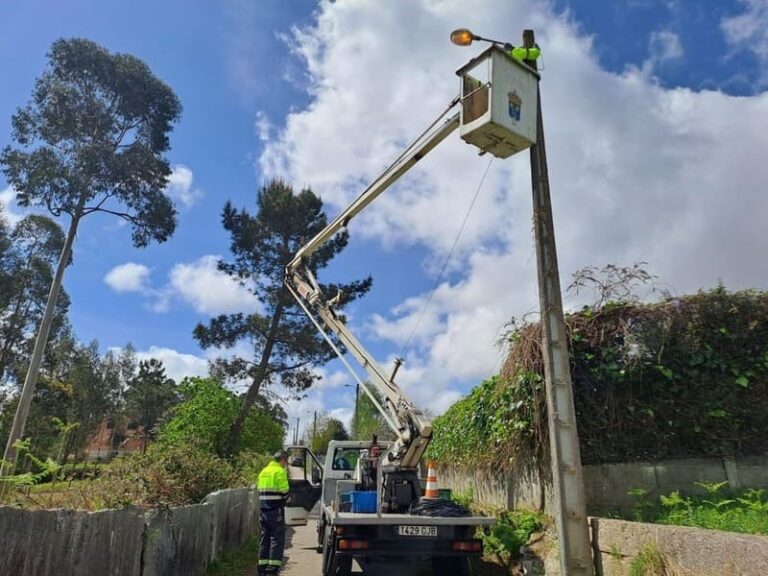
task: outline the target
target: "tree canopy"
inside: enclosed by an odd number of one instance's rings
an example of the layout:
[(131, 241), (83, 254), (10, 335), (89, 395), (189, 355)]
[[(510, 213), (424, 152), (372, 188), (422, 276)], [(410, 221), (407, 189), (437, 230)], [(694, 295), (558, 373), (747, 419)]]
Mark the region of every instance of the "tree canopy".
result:
[[(223, 455), (230, 428), (239, 411), (240, 404), (236, 395), (211, 378), (188, 378), (183, 380), (178, 389), (181, 399), (180, 403), (172, 408), (167, 420), (162, 426), (158, 436), (158, 442), (173, 444), (191, 443), (218, 455)], [(243, 428), (236, 451), (248, 450), (261, 453), (273, 453), (282, 447), (285, 428), (266, 408), (255, 407), (249, 413)]]
[[(31, 214), (19, 221), (8, 235), (10, 246), (0, 260), (0, 383), (17, 380), (14, 372), (20, 369), (34, 340), (34, 333), (42, 318), (53, 277), (53, 270), (64, 243), (64, 233), (56, 222), (43, 215)], [(58, 296), (53, 329), (55, 333), (65, 325), (69, 298), (63, 289)]]
[(156, 426), (164, 414), (178, 399), (175, 382), (166, 376), (164, 366), (160, 360), (152, 358), (148, 360), (142, 360), (139, 364), (138, 374), (129, 381), (125, 395), (127, 414), (143, 428), (145, 439), (154, 435)]
[[(390, 440), (394, 440), (394, 434), (384, 418), (367, 395), (361, 389), (357, 402), (357, 408), (352, 420), (351, 433), (352, 438), (356, 440), (371, 440), (375, 435), (380, 441)], [(374, 388), (373, 393), (381, 404), (383, 404), (380, 394)]]
[[(193, 334), (203, 348), (230, 348), (244, 341), (252, 354), (234, 356), (216, 361), (216, 369), (230, 378), (249, 381), (250, 385), (243, 399), (242, 409), (232, 427), (228, 444), (229, 451), (236, 445), (242, 424), (265, 384), (279, 383), (294, 393), (302, 393), (317, 379), (313, 368), (328, 361), (333, 353), (283, 285), (285, 267), (302, 245), (327, 225), (322, 200), (308, 188), (296, 193), (289, 184), (276, 180), (263, 187), (257, 195), (257, 211), (254, 216), (244, 209), (238, 210), (230, 202), (225, 205), (222, 216), (223, 226), (230, 233), (232, 260), (220, 262), (219, 268), (238, 281), (258, 298), (260, 309), (251, 312), (217, 316), (206, 325), (199, 324)], [(347, 232), (341, 232), (314, 254), (309, 264), (314, 271), (324, 268), (348, 244)], [(369, 277), (347, 283), (321, 286), (329, 295), (342, 291), (348, 303), (365, 294), (370, 288), (373, 280)]]
[(95, 212), (109, 213), (129, 222), (134, 246), (144, 247), (152, 240), (163, 242), (173, 234), (176, 224), (176, 213), (173, 203), (164, 192), (172, 169), (163, 154), (170, 147), (169, 134), (181, 114), (181, 106), (174, 92), (153, 74), (145, 63), (131, 55), (113, 54), (92, 41), (78, 38), (55, 40), (48, 54), (48, 65), (36, 82), (30, 101), (12, 116), (12, 138), (17, 146), (7, 145), (0, 154), (0, 167), (14, 190), (18, 205), (44, 207), (54, 216), (69, 215), (70, 222), (37, 335), (2, 463), (3, 471), (15, 467), (16, 455), (14, 444), (23, 434), (50, 331), (65, 269), (71, 260), (72, 247), (81, 219)]
[(43, 207), (56, 216), (66, 213), (75, 219), (99, 211), (114, 214), (129, 222), (135, 246), (145, 246), (151, 240), (166, 241), (175, 229), (175, 210), (171, 201), (164, 193), (171, 170), (168, 162), (163, 156), (170, 146), (168, 135), (181, 113), (181, 105), (173, 91), (153, 74), (145, 63), (131, 55), (113, 54), (90, 40), (76, 39), (55, 40), (48, 54), (48, 66), (36, 83), (30, 102), (12, 116), (12, 136), (17, 146), (7, 145), (0, 155), (0, 164), (7, 179), (16, 192), (18, 205)]
[(349, 439), (349, 435), (343, 423), (338, 419), (324, 413), (318, 415), (316, 424), (306, 429), (304, 436), (314, 453), (319, 454), (323, 454), (327, 453), (329, 443), (333, 440), (341, 441)]

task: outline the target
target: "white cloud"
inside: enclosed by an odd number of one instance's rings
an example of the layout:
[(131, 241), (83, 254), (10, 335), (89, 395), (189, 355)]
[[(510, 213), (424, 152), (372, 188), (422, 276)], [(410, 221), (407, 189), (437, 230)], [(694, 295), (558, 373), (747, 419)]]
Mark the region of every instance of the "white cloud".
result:
[(208, 360), (195, 355), (181, 352), (171, 348), (156, 346), (150, 346), (147, 350), (137, 351), (136, 356), (138, 360), (148, 360), (154, 358), (161, 361), (166, 369), (166, 375), (174, 380), (178, 383), (185, 377), (200, 377), (208, 375)]
[(216, 255), (205, 255), (196, 261), (189, 263), (176, 264), (169, 273), (169, 287), (173, 294), (188, 302), (198, 312), (212, 316), (218, 314), (255, 311), (260, 309), (260, 303), (255, 296), (229, 276), (216, 268), (220, 257)]
[(739, 51), (743, 50), (754, 53), (763, 66), (762, 83), (763, 87), (768, 81), (768, 0), (740, 0), (744, 7), (744, 11), (739, 15), (723, 18), (720, 24), (726, 40), (732, 49)]
[(150, 269), (144, 265), (130, 262), (116, 266), (105, 275), (104, 280), (112, 289), (119, 293), (136, 292), (146, 296), (147, 306), (154, 312), (163, 313), (169, 310), (173, 301), (182, 301), (192, 306), (197, 312), (211, 316), (228, 313), (260, 311), (261, 307), (259, 300), (243, 286), (226, 274), (218, 270), (217, 265), (220, 257), (216, 255), (205, 255), (195, 261), (175, 264), (168, 274), (168, 284), (159, 288), (152, 287), (150, 283)]
[(680, 59), (684, 56), (684, 51), (678, 35), (672, 31), (666, 30), (660, 30), (652, 33), (649, 39), (649, 51), (650, 55), (643, 65), (643, 69), (645, 73), (650, 74), (659, 66), (671, 61)]
[(166, 190), (166, 194), (174, 200), (178, 201), (185, 207), (189, 207), (195, 204), (203, 195), (202, 190), (198, 187), (194, 186), (194, 175), (191, 169), (184, 165), (180, 164), (173, 167)]
[[(259, 159), (261, 174), (308, 184), (335, 208), (348, 204), (442, 109), (459, 88), (453, 71), (480, 50), (451, 47), (446, 38), (458, 21), (487, 37), (508, 38), (510, 31), (534, 27), (546, 63), (541, 84), (561, 274), (565, 286), (570, 273), (583, 266), (649, 260), (653, 272), (682, 292), (712, 285), (721, 277), (730, 288), (768, 287), (759, 263), (768, 249), (764, 226), (768, 213), (764, 195), (768, 166), (761, 158), (768, 145), (768, 93), (740, 99), (716, 91), (666, 90), (645, 71), (629, 70), (618, 75), (600, 68), (590, 39), (566, 16), (552, 12), (551, 3), (499, 0), (479, 2), (394, 0), (384, 3), (339, 2), (321, 4), (315, 25), (296, 31), (292, 48), (307, 65), (310, 101), (307, 108), (290, 113)], [(416, 402), (441, 410), (467, 385), (498, 370), (499, 354), (493, 344), (503, 323), (538, 306), (531, 224), (530, 181), (527, 153), (506, 161), (496, 160), (458, 246), (454, 279), (441, 285), (418, 331), (399, 380)], [(488, 161), (453, 135), (349, 226), (353, 243), (357, 236), (373, 237), (397, 250), (420, 244), (439, 262), (450, 246)], [(399, 306), (370, 319), (370, 332), (399, 348), (411, 330), (426, 294), (414, 294)], [(658, 62), (683, 56), (678, 38), (659, 32), (650, 47)], [(763, 29), (725, 23), (735, 38), (751, 38)], [(748, 7), (759, 17), (763, 3), (750, 0)]]
[(111, 269), (104, 277), (104, 282), (117, 292), (121, 293), (126, 292), (146, 292), (149, 288), (149, 283), (150, 269), (146, 266), (132, 262), (127, 262)]
[(270, 133), (272, 129), (272, 126), (265, 112), (261, 111), (257, 111), (254, 126), (257, 136), (261, 142), (268, 142), (270, 139)]
[(8, 224), (12, 227), (21, 220), (23, 216), (17, 212), (15, 203), (16, 191), (9, 187), (0, 192), (0, 212), (5, 218)]

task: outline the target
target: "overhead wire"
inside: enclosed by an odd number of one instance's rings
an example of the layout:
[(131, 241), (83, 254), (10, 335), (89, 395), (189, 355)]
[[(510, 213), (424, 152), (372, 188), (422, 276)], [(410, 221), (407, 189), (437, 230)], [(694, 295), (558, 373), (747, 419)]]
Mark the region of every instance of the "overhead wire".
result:
[(419, 316), (402, 349), (399, 356), (404, 357), (416, 332), (417, 331), (426, 312), (430, 305), (436, 291), (440, 284), (457, 245), (483, 186), (493, 161), (493, 157), (491, 157), (483, 173), (472, 200), (465, 214), (460, 227), (455, 237), (452, 245), (443, 263), (439, 274), (433, 286), (425, 303), (420, 312)]
[(420, 142), (424, 139), (427, 135), (449, 111), (459, 103), (461, 99), (460, 95), (453, 98), (446, 108), (438, 115), (432, 123), (428, 126), (396, 157), (384, 171), (386, 173), (394, 167)]

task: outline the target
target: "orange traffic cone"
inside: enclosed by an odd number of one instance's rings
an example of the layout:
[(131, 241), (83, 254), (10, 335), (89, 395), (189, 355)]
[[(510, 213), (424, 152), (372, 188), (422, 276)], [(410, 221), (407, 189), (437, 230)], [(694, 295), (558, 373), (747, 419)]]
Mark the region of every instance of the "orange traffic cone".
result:
[(426, 489), (423, 498), (426, 499), (439, 499), (436, 470), (433, 463), (431, 461), (428, 466), (428, 473), (427, 478)]

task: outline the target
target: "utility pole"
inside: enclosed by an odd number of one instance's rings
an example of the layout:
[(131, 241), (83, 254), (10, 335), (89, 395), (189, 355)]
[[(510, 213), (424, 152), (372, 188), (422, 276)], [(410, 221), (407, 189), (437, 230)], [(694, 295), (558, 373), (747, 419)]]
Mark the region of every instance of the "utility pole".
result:
[(354, 426), (354, 431), (356, 436), (358, 436), (357, 440), (362, 440), (359, 437), (359, 413), (358, 415), (359, 407), (359, 382), (356, 385), (355, 403)]
[(311, 446), (312, 450), (315, 450), (316, 435), (317, 425), (317, 411), (314, 411), (313, 432)]
[[(593, 568), (589, 530), (586, 514), (586, 504), (572, 386), (569, 355), (561, 294), (545, 146), (540, 89), (538, 93), (537, 130), (536, 143), (530, 149), (535, 238), (539, 287), (541, 321), (553, 483), (556, 500), (556, 521), (561, 572), (563, 576), (593, 576)], [(535, 42), (533, 30), (524, 30), (523, 35), (523, 48), (534, 48)], [(535, 59), (524, 62), (535, 70), (537, 66)]]

